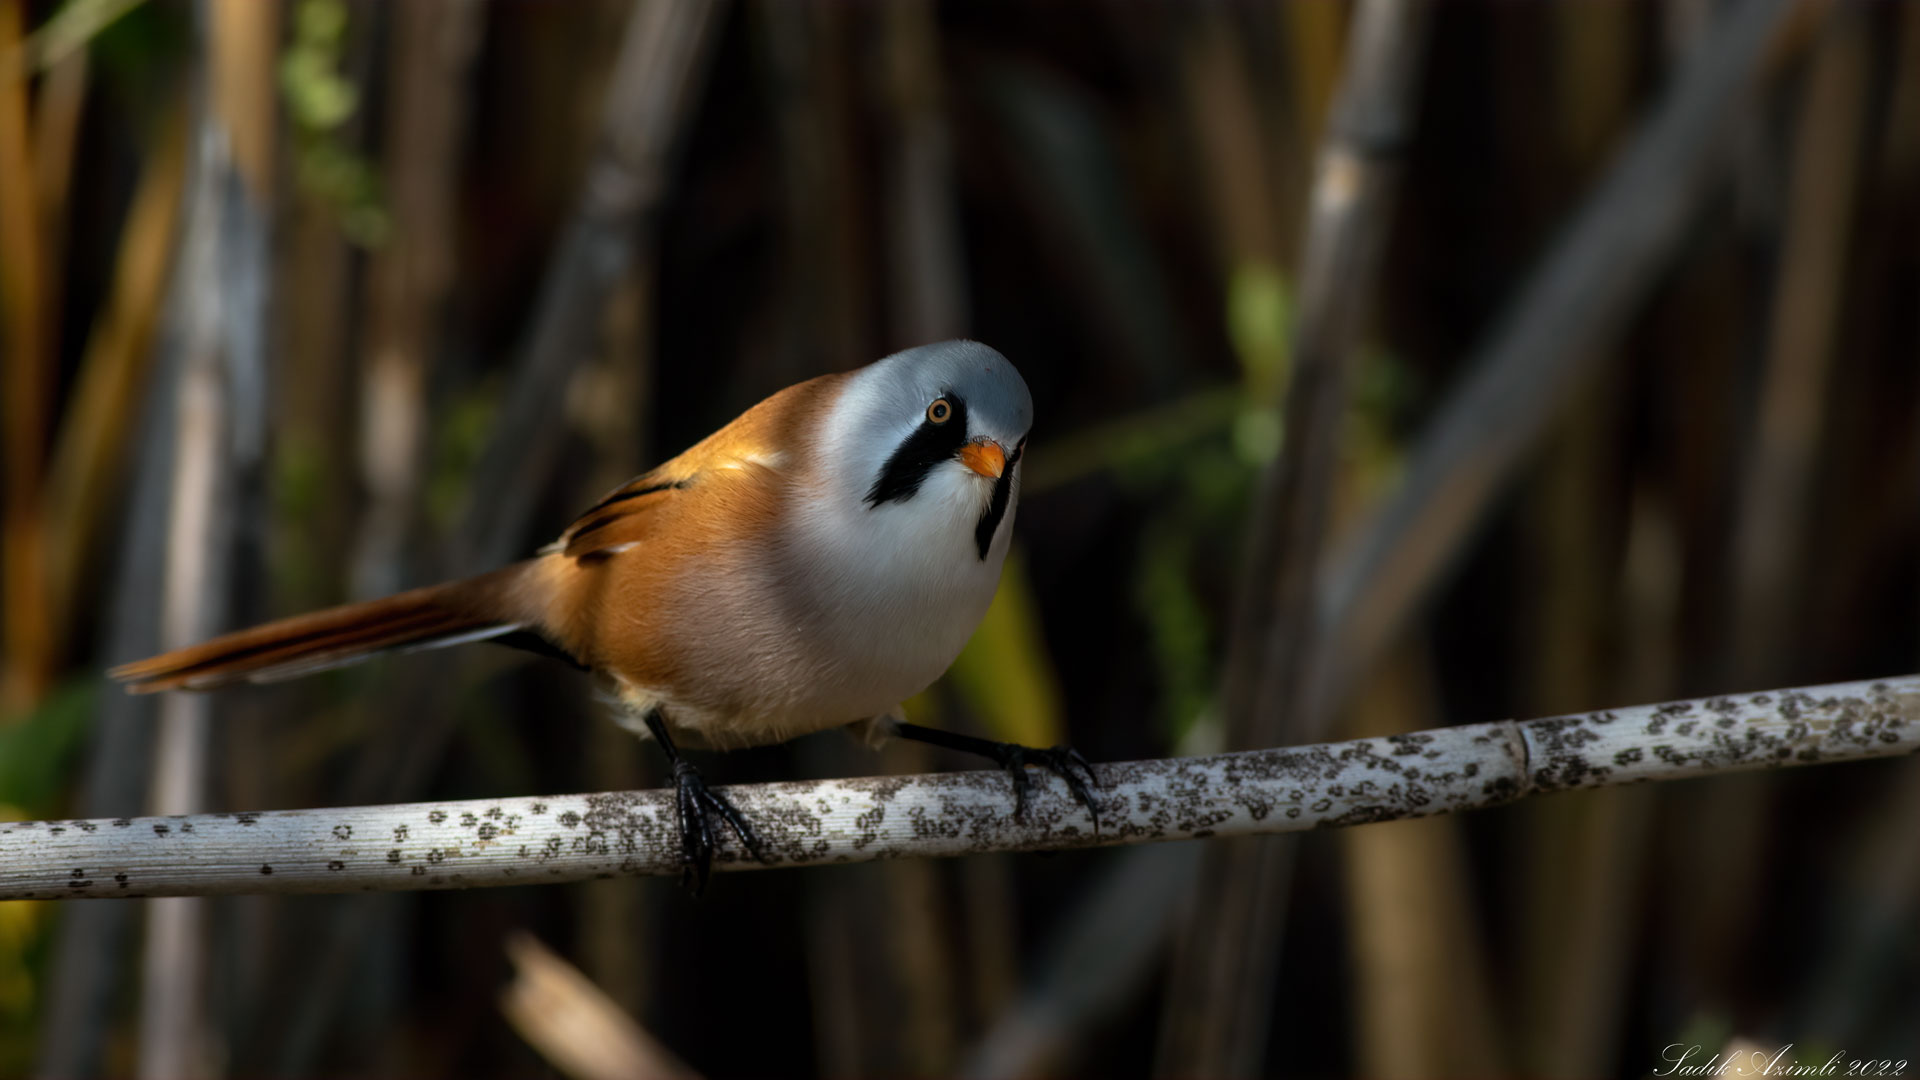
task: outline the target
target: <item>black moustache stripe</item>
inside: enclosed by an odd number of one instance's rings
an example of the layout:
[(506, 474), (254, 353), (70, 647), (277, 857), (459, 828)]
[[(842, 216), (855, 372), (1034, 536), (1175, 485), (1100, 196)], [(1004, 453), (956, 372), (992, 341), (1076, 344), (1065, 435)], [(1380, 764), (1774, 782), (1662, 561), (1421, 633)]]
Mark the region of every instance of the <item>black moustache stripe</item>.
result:
[(1007, 457), (1003, 471), (997, 480), (987, 509), (977, 523), (975, 537), (980, 560), (985, 561), (997, 530), (1007, 511), (1010, 501), (1012, 481), (1023, 447), (1019, 446)]
[(963, 399), (949, 392), (941, 395), (951, 404), (952, 412), (945, 424), (937, 424), (925, 419), (888, 459), (865, 498), (872, 509), (894, 501), (905, 502), (914, 496), (932, 470), (942, 462), (954, 457), (967, 440), (966, 408)]

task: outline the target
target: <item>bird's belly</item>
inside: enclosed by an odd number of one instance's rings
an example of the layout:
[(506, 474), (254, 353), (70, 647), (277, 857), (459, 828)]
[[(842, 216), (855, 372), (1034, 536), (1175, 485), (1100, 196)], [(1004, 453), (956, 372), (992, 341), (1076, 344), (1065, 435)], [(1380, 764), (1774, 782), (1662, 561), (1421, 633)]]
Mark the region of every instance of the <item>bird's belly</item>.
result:
[(995, 581), (977, 573), (973, 579), (899, 590), (897, 594), (856, 592), (840, 603), (812, 601), (799, 610), (778, 611), (767, 606), (765, 590), (708, 589), (675, 605), (684, 615), (671, 621), (693, 631), (664, 646), (670, 653), (662, 662), (612, 672), (618, 698), (635, 721), (657, 707), (674, 737), (693, 746), (729, 749), (771, 744), (885, 714), (938, 679), (962, 649), (991, 600)]
[(707, 740), (716, 745), (755, 745), (772, 743), (886, 714), (933, 683), (946, 671), (967, 641), (972, 623), (962, 628), (942, 617), (931, 619), (847, 619), (840, 625), (802, 632), (793, 659), (742, 672), (741, 707), (731, 716), (710, 718)]
[(966, 643), (978, 618), (969, 618), (963, 624), (945, 612), (932, 612), (918, 618), (908, 617), (897, 620), (850, 621), (838, 641), (831, 664), (840, 668), (837, 678), (820, 680), (817, 703), (824, 711), (853, 719), (879, 715), (926, 689), (947, 670)]
[(777, 546), (711, 546), (654, 579), (660, 585), (643, 596), (645, 613), (630, 611), (615, 616), (675, 628), (674, 634), (626, 635), (626, 640), (646, 640), (650, 655), (613, 671), (630, 706), (658, 705), (671, 731), (717, 748), (765, 745), (887, 713), (937, 680), (961, 651), (993, 599), (1005, 557), (1012, 510), (984, 558), (973, 533), (981, 509), (978, 491), (942, 492), (931, 483), (913, 514), (894, 507), (872, 512), (800, 514)]

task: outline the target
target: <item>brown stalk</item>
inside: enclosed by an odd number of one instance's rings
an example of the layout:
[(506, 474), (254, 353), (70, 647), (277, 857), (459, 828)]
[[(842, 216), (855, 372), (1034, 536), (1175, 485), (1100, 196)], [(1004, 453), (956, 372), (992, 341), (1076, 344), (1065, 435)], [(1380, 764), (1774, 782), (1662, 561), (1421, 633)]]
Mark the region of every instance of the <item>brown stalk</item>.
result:
[[(126, 962), (139, 909), (115, 906), (72, 909), (58, 923), (36, 1049), (35, 1075), (54, 1079), (101, 1074), (126, 977)], [(119, 530), (102, 562), (110, 566), (113, 585), (105, 621), (103, 655), (114, 659), (151, 655), (160, 650), (160, 613), (173, 436), (169, 395), (148, 392), (130, 423), (139, 434)], [(141, 813), (146, 805), (157, 698), (107, 694), (98, 706), (77, 812), (116, 820)], [(170, 376), (178, 364), (177, 337), (167, 336), (159, 364)], [(184, 146), (184, 121), (178, 128)]]
[(123, 228), (111, 289), (90, 333), (75, 386), (70, 393), (49, 465), (45, 513), (51, 609), (50, 637), (57, 643), (65, 642), (76, 617), (99, 581), (85, 570), (101, 552), (104, 531), (135, 426), (136, 408), (147, 386), (157, 322), (175, 246), (184, 183), (187, 125), (183, 106), (170, 109), (147, 158)]
[(710, 49), (727, 6), (702, 0), (657, 0), (632, 6), (605, 100), (597, 144), (578, 198), (545, 272), (522, 357), (478, 465), (448, 570), (456, 575), (502, 564), (516, 552), (531, 508), (550, 477), (566, 427), (558, 422), (569, 377), (592, 353), (604, 306), (652, 228), (652, 217), (669, 182), (674, 151), (698, 102)]
[(1825, 411), (1835, 351), (1838, 315), (1846, 283), (1845, 268), (1858, 192), (1872, 56), (1865, 15), (1839, 4), (1815, 52), (1795, 130), (1786, 221), (1772, 303), (1766, 363), (1740, 498), (1740, 523), (1734, 534), (1736, 676), (1770, 670), (1790, 632), (1799, 564), (1816, 466), (1825, 431)]
[(1324, 136), (1324, 128), (1332, 114), (1332, 102), (1341, 73), (1335, 59), (1343, 55), (1345, 5), (1324, 0), (1306, 3), (1289, 3), (1280, 7), (1287, 45), (1288, 71), (1292, 81), (1291, 96), (1298, 138), (1303, 146), (1316, 145)]
[(515, 972), (514, 980), (501, 992), (500, 1008), (517, 1032), (558, 1071), (575, 1080), (693, 1080), (698, 1075), (649, 1034), (576, 967), (524, 931), (507, 938), (506, 950)]
[[(1282, 452), (1262, 479), (1243, 579), (1247, 585), (1230, 644), (1221, 697), (1229, 747), (1247, 748), (1314, 739), (1320, 732), (1320, 719), (1307, 713), (1307, 662), (1317, 644), (1316, 580), (1346, 402), (1347, 370), (1359, 337), (1362, 306), (1370, 297), (1398, 176), (1393, 156), (1409, 133), (1429, 9), (1420, 0), (1365, 0), (1357, 10), (1334, 114), (1317, 161), (1300, 282), (1300, 321), (1295, 337)], [(1210, 901), (1196, 907), (1176, 952), (1158, 1050), (1160, 1074), (1253, 1075), (1261, 1068), (1292, 849), (1245, 842), (1214, 847), (1202, 861), (1196, 892)]]
[[(1351, 1013), (1355, 1018), (1355, 1073), (1384, 1080), (1414, 1080), (1434, 1076), (1497, 1076), (1511, 1073), (1503, 1061), (1484, 944), (1474, 917), (1476, 903), (1460, 820), (1444, 816), (1340, 833), (1348, 888), (1348, 939), (1354, 968)], [(1381, 673), (1357, 697), (1348, 722), (1352, 729), (1375, 735), (1407, 734), (1437, 720), (1432, 672), (1420, 646), (1409, 642), (1388, 658)]]
[(48, 70), (39, 90), (31, 122), (34, 204), (40, 239), (43, 323), (46, 339), (42, 344), (50, 358), (57, 358), (66, 261), (67, 206), (83, 108), (88, 95), (89, 77), (88, 54), (81, 49), (64, 56)]
[(1251, 263), (1273, 268), (1281, 259), (1275, 177), (1255, 89), (1250, 80), (1245, 44), (1236, 31), (1231, 8), (1204, 5), (1193, 10), (1193, 27), (1183, 49), (1181, 68), (1187, 118), (1195, 136), (1220, 261), (1229, 274)]
[(1726, 118), (1742, 100), (1794, 6), (1793, 0), (1749, 0), (1724, 14), (1699, 44), (1682, 74), (1569, 223), (1477, 354), (1471, 373), (1422, 435), (1401, 486), (1330, 567), (1320, 606), (1329, 633), (1309, 712), (1337, 702), (1399, 630), (1462, 547), (1509, 476), (1574, 390), (1584, 383), (1599, 356), (1655, 280), (1651, 271), (1671, 256), (1712, 178), (1724, 171)]
[[(1873, 50), (1865, 13), (1852, 5), (1835, 5), (1817, 36), (1797, 114), (1788, 169), (1786, 214), (1771, 302), (1765, 361), (1741, 477), (1731, 551), (1733, 594), (1728, 626), (1731, 639), (1731, 679), (1779, 671), (1805, 603), (1803, 566), (1820, 456), (1827, 442), (1826, 413), (1837, 349), (1837, 330), (1863, 155)], [(1682, 898), (1681, 924), (1696, 929), (1680, 961), (1690, 965), (1694, 977), (1725, 994), (1754, 910), (1739, 899), (1757, 886), (1766, 838), (1765, 789), (1737, 784), (1714, 794), (1688, 813), (1687, 835), (1702, 885)]]
[[(235, 95), (274, 96), (269, 67), (249, 59), (275, 50), (273, 11), (224, 0), (201, 12), (209, 85), (196, 136), (195, 182), (188, 194), (187, 231), (173, 297), (179, 349), (175, 403), (175, 442), (161, 614), (161, 645), (170, 648), (191, 644), (217, 630), (232, 596), (243, 484), (258, 480), (266, 427), (262, 398), (265, 376), (264, 324), (268, 291), (268, 175), (242, 176), (247, 162), (232, 155), (242, 148), (272, 146), (273, 112), (231, 102)], [(201, 901), (173, 898), (148, 908), (141, 983), (138, 1075), (155, 1080), (209, 1075), (212, 1068), (211, 1022), (207, 1014), (208, 925)], [(194, 813), (208, 798), (212, 699), (173, 694), (160, 704), (150, 807), (158, 814)]]
[(274, 72), (278, 52), (281, 6), (246, 0), (209, 0), (209, 21), (211, 58), (209, 95), (219, 123), (231, 141), (233, 166), (258, 205), (271, 203), (275, 135), (275, 114), (279, 98)]
[[(1526, 942), (1513, 1012), (1519, 1067), (1532, 1076), (1567, 1077), (1610, 1071), (1630, 959), (1640, 859), (1648, 819), (1645, 799), (1617, 791), (1560, 799), (1531, 817), (1523, 834), (1520, 930)], [(1609, 588), (1619, 532), (1608, 494), (1615, 490), (1613, 456), (1624, 419), (1624, 355), (1614, 355), (1582, 408), (1572, 410), (1548, 440), (1525, 522), (1539, 564), (1525, 568), (1533, 601), (1528, 709), (1558, 710), (1613, 696), (1604, 657), (1621, 613)], [(1601, 172), (1611, 143), (1626, 129), (1634, 58), (1633, 9), (1616, 5), (1571, 5), (1550, 11), (1559, 152), (1546, 171), (1576, 182)]]
[[(1537, 1076), (1584, 1076), (1609, 1070), (1631, 957), (1640, 863), (1649, 819), (1641, 792), (1582, 793), (1544, 805), (1526, 822), (1520, 844), (1522, 965), (1513, 1011), (1522, 1071)], [(1524, 570), (1536, 599), (1530, 631), (1528, 707), (1552, 710), (1614, 697), (1602, 657), (1621, 614), (1607, 590), (1613, 558), (1609, 468), (1621, 421), (1619, 380), (1611, 378), (1551, 437), (1529, 515), (1531, 548), (1545, 564)]]
[[(1799, 995), (1799, 1013), (1808, 1017), (1804, 1029), (1840, 1046), (1856, 1036), (1886, 995), (1896, 969), (1889, 946), (1911, 924), (1920, 901), (1920, 862), (1908, 857), (1920, 825), (1920, 770), (1909, 765), (1889, 786), (1896, 794), (1876, 810), (1875, 819), (1849, 855), (1847, 876), (1836, 884), (1851, 890), (1826, 928), (1821, 964)], [(1920, 177), (1920, 79), (1896, 78), (1877, 139), (1878, 174), (1871, 182), (1882, 198), (1860, 211), (1865, 220), (1889, 200), (1900, 201)], [(1912, 508), (1904, 495), (1920, 486), (1920, 405), (1919, 401), (1909, 404), (1907, 445), (1890, 453), (1884, 442), (1871, 443), (1867, 459), (1887, 468), (1877, 474), (1892, 514), (1907, 516), (1873, 522), (1860, 562), (1861, 572), (1885, 563), (1878, 547), (1903, 544), (1910, 533), (1894, 521), (1911, 521)], [(1920, 10), (1904, 8), (1873, 13), (1898, 17), (1899, 29), (1891, 66), (1900, 73), (1920, 69)], [(1891, 233), (1861, 240), (1869, 261), (1855, 272), (1864, 283), (1889, 273), (1909, 248), (1905, 236)]]
[(407, 587), (400, 564), (417, 517), (426, 446), (427, 386), (441, 342), (441, 323), (454, 278), (459, 193), (456, 172), (465, 142), (467, 79), (477, 55), (483, 10), (477, 0), (422, 0), (395, 6), (387, 76), (392, 89), (382, 160), (392, 222), (392, 234), (370, 261), (365, 298), (368, 319), (360, 414), (360, 471), (368, 502), (355, 544), (351, 573), (353, 595), (360, 597), (385, 595)]
[[(7, 357), (0, 386), (4, 439), (0, 450), (0, 586), (5, 609), (0, 626), (0, 718), (15, 716), (38, 700), (51, 674), (52, 646), (45, 632), (48, 612), (40, 502), (41, 473), (52, 376), (43, 231), (36, 212), (32, 135), (29, 123), (28, 80), (9, 73), (0, 79), (0, 317)], [(26, 0), (0, 0), (0, 56), (17, 56), (25, 32)]]
[(969, 321), (965, 254), (960, 234), (950, 126), (947, 121), (944, 80), (935, 14), (929, 0), (911, 0), (882, 7), (880, 26), (886, 75), (883, 99), (893, 137), (886, 192), (891, 292), (888, 298), (894, 340), (888, 345), (902, 348), (965, 334)]

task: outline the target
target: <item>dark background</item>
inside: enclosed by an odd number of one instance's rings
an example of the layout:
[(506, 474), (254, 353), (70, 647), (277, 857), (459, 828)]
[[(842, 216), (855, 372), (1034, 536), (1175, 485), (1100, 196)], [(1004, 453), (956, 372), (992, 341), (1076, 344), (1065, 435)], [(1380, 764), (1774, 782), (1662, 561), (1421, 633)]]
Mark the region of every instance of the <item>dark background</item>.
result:
[[(948, 679), (911, 707), (925, 721), (1122, 760), (1201, 750), (1224, 740), (1215, 703), (1261, 470), (1276, 453), (1298, 319), (1305, 203), (1352, 12), (1345, 3), (856, 4), (755, 0), (713, 9), (710, 40), (662, 115), (658, 202), (635, 213), (580, 217), (602, 125), (649, 103), (608, 97), (627, 21), (656, 0), (313, 0), (245, 5), (148, 0), (0, 93), (5, 266), (6, 610), (0, 809), (24, 818), (114, 815), (143, 808), (153, 705), (122, 700), (99, 673), (153, 648), (183, 312), (218, 281), (130, 273), (139, 240), (175, 252), (188, 225), (134, 207), (180, 207), (187, 134), (226, 122), (252, 135), (258, 262), (261, 395), (232, 394), (235, 426), (264, 436), (218, 496), (232, 529), (215, 629), (473, 570), (474, 524), (497, 506), (499, 557), (530, 552), (603, 491), (791, 382), (939, 337), (969, 335), (1006, 352), (1031, 384), (1037, 414), (1004, 606)], [(1540, 422), (1392, 645), (1364, 664), (1329, 738), (1910, 672), (1920, 654), (1920, 9), (1843, 2), (1793, 7), (1705, 155), (1708, 177), (1662, 257), (1642, 267), (1616, 333), (1561, 345), (1586, 357), (1573, 392), (1524, 404)], [(1450, 820), (1370, 826), (1300, 841), (1263, 1067), (1285, 1075), (1644, 1075), (1672, 1042), (1893, 1059), (1920, 1055), (1920, 775), (1900, 761), (1555, 796)], [(576, 964), (674, 1054), (703, 1074), (938, 1075), (962, 1070), (1010, 1020), (1047, 1031), (1018, 1072), (1121, 1076), (1153, 1073), (1163, 1012), (1219, 1005), (1168, 999), (1167, 915), (1139, 912), (1101, 967), (1059, 960), (1059, 945), (1126, 856), (1104, 852), (724, 875), (696, 902), (659, 879), (423, 895), (228, 899), (211, 905), (208, 1001), (214, 1071), (243, 1075), (539, 1076), (549, 1068), (501, 1017), (506, 935), (526, 928)], [(1431, 14), (1409, 139), (1381, 151), (1400, 184), (1350, 375), (1327, 536), (1337, 560), (1394, 490), (1562, 230), (1736, 3), (1445, 4)], [(259, 809), (653, 786), (660, 768), (565, 666), (477, 647), (215, 696), (211, 809)], [(0, 904), (0, 1073), (134, 1071), (140, 905)], [(910, 746), (872, 755), (836, 733), (702, 762), (721, 782), (973, 766)], [(628, 260), (603, 304), (561, 281), (569, 223)], [(529, 377), (541, 299), (579, 300), (551, 377)], [(0, 0), (0, 57), (59, 5)], [(551, 391), (533, 438), (509, 431), (520, 377)], [(380, 408), (411, 433), (366, 460), (360, 446)], [(225, 26), (233, 81), (213, 79), (207, 33)]]

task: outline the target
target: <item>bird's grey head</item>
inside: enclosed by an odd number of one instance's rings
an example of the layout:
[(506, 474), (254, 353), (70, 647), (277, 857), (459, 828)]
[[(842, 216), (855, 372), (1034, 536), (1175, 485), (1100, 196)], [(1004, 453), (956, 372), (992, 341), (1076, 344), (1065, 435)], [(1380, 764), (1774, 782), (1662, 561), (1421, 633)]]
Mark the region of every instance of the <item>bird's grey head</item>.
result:
[(1026, 383), (1006, 357), (990, 347), (971, 341), (948, 341), (913, 348), (885, 358), (855, 373), (842, 399), (849, 428), (862, 433), (859, 457), (865, 484), (862, 501), (871, 510), (911, 501), (936, 474), (961, 479), (980, 493), (983, 507), (975, 530), (983, 559), (1012, 497), (1017, 471), (1032, 420), (1032, 401)]

